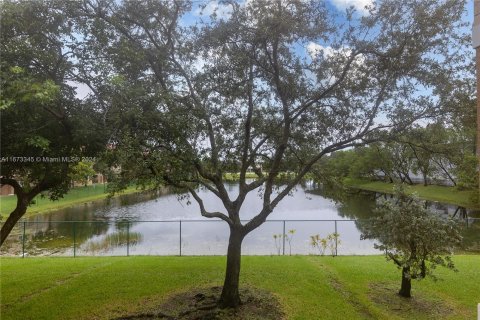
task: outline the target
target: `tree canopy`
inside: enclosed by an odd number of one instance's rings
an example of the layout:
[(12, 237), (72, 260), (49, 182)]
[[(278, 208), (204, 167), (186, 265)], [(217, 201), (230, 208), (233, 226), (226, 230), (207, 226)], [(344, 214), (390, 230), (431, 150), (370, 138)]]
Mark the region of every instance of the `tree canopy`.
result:
[(78, 162), (83, 155), (91, 155), (102, 147), (102, 130), (97, 125), (95, 108), (91, 104), (85, 103), (76, 98), (76, 93), (70, 82), (73, 66), (73, 59), (67, 45), (73, 29), (63, 9), (57, 6), (58, 2), (17, 2), (5, 1), (0, 4), (1, 21), (0, 44), (1, 51), (0, 74), (1, 93), (0, 100), (1, 160), (0, 183), (13, 186), (17, 199), (17, 206), (2, 225), (0, 245), (4, 242), (16, 222), (22, 217), (33, 198), (42, 192), (48, 192), (51, 199), (56, 199), (64, 194), (69, 186), (68, 174), (70, 165)]

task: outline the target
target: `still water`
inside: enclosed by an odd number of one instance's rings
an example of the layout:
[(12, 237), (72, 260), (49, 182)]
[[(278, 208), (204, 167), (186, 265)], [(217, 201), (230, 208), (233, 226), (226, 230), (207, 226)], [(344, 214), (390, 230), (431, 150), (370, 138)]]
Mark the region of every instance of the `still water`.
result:
[[(204, 218), (200, 214), (196, 202), (192, 199), (181, 199), (165, 190), (158, 193), (148, 193), (122, 196), (113, 200), (90, 203), (34, 217), (18, 224), (2, 249), (2, 254), (19, 256), (56, 255), (68, 256), (121, 255), (226, 255), (228, 238), (228, 226), (225, 222)], [(243, 243), (242, 253), (255, 255), (286, 254), (333, 254), (346, 255), (379, 254), (373, 246), (374, 241), (360, 240), (363, 220), (372, 216), (372, 210), (381, 195), (372, 193), (349, 194), (338, 201), (307, 184), (300, 185), (278, 205), (265, 223), (246, 237)], [(443, 216), (454, 215), (468, 228), (464, 229), (465, 245), (463, 250), (478, 251), (480, 247), (480, 221), (474, 218), (477, 213), (433, 202), (430, 207), (435, 213)], [(252, 192), (247, 198), (242, 208), (241, 220), (249, 220), (261, 210), (262, 200), (258, 193)], [(218, 198), (206, 190), (198, 190), (208, 211), (222, 211), (223, 206)], [(339, 234), (339, 241), (334, 241), (322, 252), (311, 244), (311, 237), (318, 234), (322, 239), (335, 232)], [(238, 192), (238, 184), (228, 184), (227, 189), (232, 199)], [(280, 237), (285, 232), (289, 237)]]

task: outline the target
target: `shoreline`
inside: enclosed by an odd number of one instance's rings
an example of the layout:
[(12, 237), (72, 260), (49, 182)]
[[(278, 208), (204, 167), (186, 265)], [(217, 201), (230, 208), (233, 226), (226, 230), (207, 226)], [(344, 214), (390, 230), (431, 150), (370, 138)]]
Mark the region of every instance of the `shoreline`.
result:
[[(438, 202), (464, 207), (471, 210), (480, 210), (480, 204), (475, 202), (474, 198), (475, 196), (476, 190), (457, 190), (454, 186), (425, 185), (415, 184), (413, 185), (406, 185), (406, 189), (408, 193), (416, 193), (419, 198), (423, 200)], [(377, 181), (346, 179), (344, 182), (345, 186), (351, 189), (382, 193), (393, 194), (393, 188), (396, 184), (387, 182)]]
[[(102, 192), (72, 199), (68, 199), (63, 198), (53, 201), (47, 198), (42, 198), (39, 196), (34, 200), (44, 202), (39, 205), (35, 203), (31, 203), (22, 219), (50, 213), (54, 211), (65, 209), (88, 203), (93, 203), (103, 201), (109, 198), (110, 193), (102, 190)], [(148, 190), (137, 189), (136, 187), (132, 187), (115, 194), (110, 198), (114, 199), (126, 195), (138, 194), (141, 193), (148, 192)], [(10, 213), (13, 210), (9, 204), (2, 204), (2, 210), (1, 214), (5, 219)], [(10, 195), (8, 196), (2, 196), (0, 199), (3, 203), (7, 198), (9, 202), (16, 202), (16, 195)], [(75, 191), (81, 190), (82, 191), (87, 189), (80, 190), (86, 187), (78, 187), (78, 188), (71, 189)], [(91, 189), (96, 187), (89, 186), (87, 187)], [(97, 186), (98, 189), (103, 187)], [(69, 194), (65, 194), (66, 198)]]

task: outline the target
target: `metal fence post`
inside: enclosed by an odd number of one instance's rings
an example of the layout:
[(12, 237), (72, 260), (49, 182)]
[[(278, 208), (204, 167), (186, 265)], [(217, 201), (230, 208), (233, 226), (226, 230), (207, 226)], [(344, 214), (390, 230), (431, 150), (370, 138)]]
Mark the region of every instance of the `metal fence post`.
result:
[(73, 249), (74, 259), (76, 256), (76, 224), (74, 220), (73, 225)]
[(179, 256), (182, 256), (182, 222), (183, 221), (179, 220)]
[(337, 225), (337, 220), (335, 220), (335, 256), (339, 255), (338, 254), (338, 240)]
[(285, 223), (286, 223), (284, 219), (283, 221), (283, 255), (285, 255), (285, 242), (286, 232)]
[(129, 221), (127, 221), (127, 258), (129, 255)]
[(23, 224), (23, 228), (22, 245), (22, 256), (24, 259), (25, 255), (25, 241), (26, 231), (25, 233), (26, 226), (26, 222), (24, 219)]

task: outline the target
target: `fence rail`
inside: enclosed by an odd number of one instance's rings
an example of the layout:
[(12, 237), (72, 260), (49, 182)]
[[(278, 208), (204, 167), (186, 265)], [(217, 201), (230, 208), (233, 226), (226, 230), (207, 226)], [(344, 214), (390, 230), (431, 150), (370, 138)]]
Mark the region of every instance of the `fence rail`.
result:
[[(133, 254), (176, 255), (180, 256), (185, 255), (211, 254), (226, 253), (226, 245), (228, 241), (228, 227), (222, 220), (216, 219), (203, 220), (128, 220), (106, 221), (99, 220), (89, 221), (76, 220), (72, 221), (21, 221), (17, 226), (17, 239), (21, 241), (21, 254), (15, 254), (25, 258), (32, 250), (45, 256), (54, 251), (57, 255), (85, 255), (108, 254), (129, 256)], [(255, 230), (247, 246), (253, 247), (251, 254), (270, 254), (287, 255), (287, 244), (290, 254), (310, 254), (309, 250), (319, 252), (309, 244), (310, 239), (315, 233), (325, 235), (333, 233), (341, 237), (332, 237), (330, 253), (335, 256), (339, 254), (339, 246), (343, 250), (342, 254), (371, 254), (380, 252), (373, 248), (373, 241), (360, 240), (359, 224), (365, 219), (300, 219), (296, 220), (267, 220), (259, 229)], [(466, 228), (475, 225), (480, 231), (480, 218), (469, 218), (464, 220)], [(269, 252), (268, 248), (273, 249), (272, 234), (275, 239), (275, 250)], [(480, 247), (480, 235), (476, 245)], [(292, 238), (300, 243), (292, 243)], [(212, 250), (209, 246), (216, 246)], [(291, 229), (297, 232), (290, 233)], [(214, 235), (216, 240), (211, 240)], [(143, 238), (149, 238), (145, 242)]]

